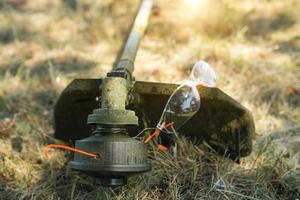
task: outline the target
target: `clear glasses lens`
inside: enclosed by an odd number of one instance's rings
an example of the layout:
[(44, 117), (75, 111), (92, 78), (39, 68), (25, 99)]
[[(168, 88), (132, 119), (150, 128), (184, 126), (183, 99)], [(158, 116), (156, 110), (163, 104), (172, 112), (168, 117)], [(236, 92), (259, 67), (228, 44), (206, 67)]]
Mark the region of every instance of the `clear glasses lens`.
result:
[(198, 111), (200, 107), (200, 97), (198, 91), (196, 87), (191, 81), (187, 81), (187, 82), (178, 87), (171, 96), (165, 108), (159, 123), (158, 122), (158, 127), (159, 129), (163, 129), (168, 123), (173, 123), (173, 126), (169, 126), (168, 128), (165, 128), (165, 131), (170, 132), (174, 132), (173, 127), (176, 131), (178, 129)]
[[(214, 71), (210, 66), (210, 65), (203, 61), (200, 61), (195, 64), (193, 68), (190, 76), (188, 80), (186, 81), (176, 89), (170, 97), (166, 105), (159, 122), (157, 126), (158, 129), (163, 130), (169, 133), (173, 133), (179, 129), (187, 121), (197, 113), (200, 108), (200, 95), (196, 86), (200, 84), (210, 87), (214, 87), (216, 84), (216, 75)], [(167, 126), (172, 122), (173, 126)]]
[(211, 66), (207, 63), (203, 61), (199, 61), (195, 64), (194, 65), (189, 79), (194, 82), (195, 85), (205, 85), (209, 87), (215, 87), (216, 85), (216, 80), (217, 78), (215, 73)]

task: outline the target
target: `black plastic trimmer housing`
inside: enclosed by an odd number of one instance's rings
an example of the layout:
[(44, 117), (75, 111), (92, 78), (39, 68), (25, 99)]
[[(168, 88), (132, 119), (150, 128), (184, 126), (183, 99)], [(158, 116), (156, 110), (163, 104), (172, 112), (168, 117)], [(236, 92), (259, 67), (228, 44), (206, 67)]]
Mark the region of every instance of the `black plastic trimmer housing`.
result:
[(86, 173), (97, 178), (97, 183), (107, 186), (117, 186), (127, 184), (127, 176), (142, 172), (149, 171), (151, 168), (147, 161), (147, 150), (144, 144), (139, 141), (127, 136), (126, 131), (121, 129), (116, 130), (112, 129), (107, 129), (105, 130), (100, 130), (94, 133), (94, 135), (85, 139), (76, 141), (76, 148), (82, 149), (86, 149), (93, 152), (100, 152), (98, 159), (89, 158), (81, 154), (75, 154), (74, 161), (70, 162), (72, 168)]
[[(146, 28), (153, 4), (153, 0), (143, 0), (127, 40), (116, 64), (104, 79), (74, 79), (62, 93), (55, 106), (55, 137), (67, 141), (75, 141), (75, 148), (98, 154), (97, 160), (75, 152), (74, 160), (70, 162), (71, 168), (81, 171), (96, 178), (97, 183), (106, 186), (118, 186), (126, 184), (128, 176), (148, 171), (152, 168), (147, 160), (147, 145), (133, 137), (146, 127), (155, 127), (160, 117), (162, 111), (169, 97), (179, 85), (173, 84), (135, 81), (132, 75), (134, 68), (134, 62), (140, 42)], [(255, 131), (252, 115), (246, 108), (217, 88), (208, 88), (199, 86), (198, 90), (201, 96), (201, 107), (197, 114), (182, 127), (179, 132), (196, 143), (204, 141), (222, 155), (237, 160), (241, 157), (249, 155), (252, 149), (252, 141)]]

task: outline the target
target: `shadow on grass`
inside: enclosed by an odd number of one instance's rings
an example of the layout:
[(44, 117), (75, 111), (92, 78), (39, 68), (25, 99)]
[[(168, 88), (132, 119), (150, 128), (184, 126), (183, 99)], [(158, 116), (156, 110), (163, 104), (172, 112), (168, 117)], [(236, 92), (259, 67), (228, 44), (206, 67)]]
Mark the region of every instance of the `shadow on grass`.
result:
[(262, 17), (253, 19), (248, 22), (248, 28), (249, 28), (246, 35), (249, 37), (257, 36), (262, 37), (260, 36), (265, 37), (269, 34), (275, 31), (284, 30), (292, 26), (296, 23), (296, 20), (291, 16), (286, 13), (280, 13), (273, 17)]
[(95, 67), (97, 63), (93, 61), (80, 58), (79, 58), (75, 56), (71, 56), (69, 57), (58, 57), (40, 61), (35, 64), (35, 65), (31, 67), (31, 69), (29, 73), (30, 77), (44, 77), (49, 75), (51, 69), (52, 70), (60, 75), (63, 75), (78, 74), (79, 77), (82, 74), (87, 74), (89, 71)]
[(95, 199), (110, 200), (113, 195), (110, 188), (104, 188), (99, 186), (94, 183), (92, 178), (78, 172), (74, 171), (69, 168), (68, 163), (72, 158), (71, 154), (66, 156), (68, 160), (64, 164), (63, 166), (58, 168), (53, 166), (55, 166), (55, 161), (49, 160), (47, 168), (44, 172), (39, 182), (32, 187), (32, 192), (27, 195), (25, 199), (30, 196), (41, 200), (49, 199), (51, 197), (54, 199), (91, 199), (91, 200)]
[(8, 200), (19, 199), (17, 198), (21, 196), (21, 193), (16, 191), (15, 190), (14, 188), (10, 186), (6, 183), (1, 180), (0, 181), (0, 192), (1, 196), (0, 199), (3, 200)]
[(45, 88), (47, 89), (39, 90), (38, 90), (32, 93), (32, 98), (33, 102), (37, 103), (40, 107), (47, 111), (51, 112), (54, 106), (55, 101), (59, 95), (57, 91), (52, 88)]
[(7, 44), (16, 41), (21, 41), (34, 37), (35, 34), (27, 29), (26, 27), (22, 26), (16, 26), (12, 24), (9, 26), (0, 27), (0, 43), (5, 44)]
[(18, 10), (23, 8), (23, 4), (24, 5), (26, 4), (26, 0), (0, 0), (0, 9), (5, 9), (9, 8), (18, 9)]
[(293, 37), (286, 41), (282, 41), (278, 43), (278, 49), (275, 51), (282, 53), (290, 54), (291, 53), (300, 53), (300, 36), (297, 36)]
[(16, 60), (11, 60), (11, 62), (10, 63), (6, 63), (2, 65), (0, 65), (0, 78), (5, 76), (7, 75), (11, 76), (15, 76), (17, 75), (19, 70), (23, 65), (23, 61), (18, 59), (14, 59)]

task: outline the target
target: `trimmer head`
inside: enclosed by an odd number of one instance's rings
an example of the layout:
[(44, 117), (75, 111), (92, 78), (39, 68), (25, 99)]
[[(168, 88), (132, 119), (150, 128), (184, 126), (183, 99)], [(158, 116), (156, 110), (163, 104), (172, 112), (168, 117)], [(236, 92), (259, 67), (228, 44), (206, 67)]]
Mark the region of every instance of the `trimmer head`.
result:
[(70, 162), (72, 168), (83, 172), (96, 178), (96, 182), (104, 186), (119, 186), (127, 184), (127, 177), (139, 173), (148, 171), (152, 168), (147, 162), (147, 146), (123, 133), (127, 130), (106, 130), (110, 132), (100, 134), (96, 134), (85, 139), (76, 141), (76, 147), (83, 150), (87, 150), (91, 152), (101, 152), (98, 159), (87, 157), (81, 154), (75, 154), (74, 160)]
[[(217, 88), (211, 88), (199, 86), (198, 90), (201, 95), (201, 106), (199, 112), (181, 128), (178, 130), (181, 134), (197, 142), (205, 141), (218, 151), (222, 155), (228, 155), (234, 159), (240, 156), (242, 157), (250, 154), (252, 149), (252, 139), (255, 133), (254, 121), (250, 111)], [(55, 137), (67, 141), (72, 141), (85, 138), (90, 136), (92, 127), (87, 124), (87, 117), (99, 104), (99, 96), (101, 96), (101, 89), (102, 79), (74, 79), (62, 93), (55, 106)], [(132, 92), (131, 92), (127, 109), (134, 110), (139, 120), (138, 127), (132, 126), (127, 127), (129, 136), (135, 136), (142, 130), (147, 127), (155, 127), (160, 117), (162, 111), (169, 97), (178, 86), (174, 84), (147, 82), (136, 81), (134, 84)]]

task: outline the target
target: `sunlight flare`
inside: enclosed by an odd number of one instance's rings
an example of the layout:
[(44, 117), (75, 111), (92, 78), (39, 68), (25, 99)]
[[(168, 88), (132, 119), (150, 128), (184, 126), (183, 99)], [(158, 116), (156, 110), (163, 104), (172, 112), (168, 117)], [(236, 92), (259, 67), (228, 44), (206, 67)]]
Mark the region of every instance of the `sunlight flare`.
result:
[(186, 6), (189, 10), (197, 10), (202, 7), (207, 3), (207, 0), (183, 0)]

